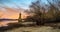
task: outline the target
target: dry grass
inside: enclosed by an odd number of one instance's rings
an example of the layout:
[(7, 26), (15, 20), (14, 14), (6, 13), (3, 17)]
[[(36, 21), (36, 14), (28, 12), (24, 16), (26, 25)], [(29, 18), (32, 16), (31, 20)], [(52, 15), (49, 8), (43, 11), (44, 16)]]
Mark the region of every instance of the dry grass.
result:
[(51, 27), (47, 26), (43, 26), (39, 27), (41, 26), (38, 26), (34, 27), (23, 27), (17, 28), (10, 30), (4, 31), (7, 32), (60, 32), (60, 29), (54, 29)]
[[(12, 29), (6, 30), (5, 31), (0, 31), (0, 32), (60, 32), (60, 29), (57, 28), (57, 27), (60, 27), (60, 23), (49, 23), (44, 25), (44, 26), (36, 26), (36, 25), (34, 26), (33, 25), (27, 25), (27, 23), (22, 23), (25, 24), (25, 26), (24, 25), (21, 25), (19, 24), (19, 25), (15, 24), (12, 25), (12, 23), (9, 24), (10, 25), (9, 27), (12, 27)], [(17, 26), (19, 26), (17, 27)], [(30, 24), (30, 23), (29, 23)], [(13, 26), (14, 25), (14, 26)], [(54, 28), (55, 27), (55, 28)]]

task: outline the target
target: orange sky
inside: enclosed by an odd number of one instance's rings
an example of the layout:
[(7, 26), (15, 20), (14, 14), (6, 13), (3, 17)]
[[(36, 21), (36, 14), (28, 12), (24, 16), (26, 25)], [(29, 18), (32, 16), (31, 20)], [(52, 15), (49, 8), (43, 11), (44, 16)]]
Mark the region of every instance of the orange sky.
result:
[(6, 9), (6, 10), (5, 12), (2, 8), (2, 11), (0, 8), (0, 15), (1, 17), (0, 18), (12, 18), (13, 19), (18, 18), (18, 13), (12, 9)]
[[(7, 8), (6, 11), (2, 11), (0, 8), (0, 19), (3, 18), (14, 19), (18, 19), (19, 16), (19, 12), (13, 9)], [(22, 18), (26, 18), (26, 16), (30, 16), (26, 13), (22, 12)], [(22, 9), (21, 11), (23, 11)]]

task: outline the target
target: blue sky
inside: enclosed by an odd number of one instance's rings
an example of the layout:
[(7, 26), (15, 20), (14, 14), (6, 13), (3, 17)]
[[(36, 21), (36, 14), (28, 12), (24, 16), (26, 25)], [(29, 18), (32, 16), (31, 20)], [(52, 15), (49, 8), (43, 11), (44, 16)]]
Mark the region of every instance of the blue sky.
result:
[[(29, 5), (31, 5), (32, 1), (33, 2), (37, 0), (0, 0), (0, 6), (5, 6), (6, 8), (6, 6), (10, 7), (15, 8), (22, 7), (20, 8), (28, 9)], [(41, 0), (41, 4), (42, 3), (48, 4), (47, 0)], [(17, 6), (18, 6), (19, 7), (17, 7)]]

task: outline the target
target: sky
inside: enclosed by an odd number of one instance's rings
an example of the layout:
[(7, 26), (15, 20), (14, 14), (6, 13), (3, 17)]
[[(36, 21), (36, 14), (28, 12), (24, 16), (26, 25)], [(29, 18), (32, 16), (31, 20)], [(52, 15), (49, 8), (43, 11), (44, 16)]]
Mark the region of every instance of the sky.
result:
[(19, 7), (27, 9), (30, 4), (32, 4), (30, 3), (36, 0), (0, 0), (0, 6), (4, 6), (3, 5), (10, 7), (17, 8)]
[[(0, 0), (0, 6), (10, 7), (15, 8), (20, 8), (18, 7), (22, 8), (27, 9), (29, 8), (29, 4), (30, 6), (32, 2), (37, 1), (35, 0)], [(42, 3), (48, 4), (47, 0), (41, 0), (41, 4)]]
[[(32, 3), (33, 2), (37, 1), (35, 0), (0, 0), (0, 18), (8, 18), (15, 19), (19, 17), (19, 11), (23, 11), (24, 9), (28, 9), (29, 7)], [(41, 2), (40, 2), (43, 7), (44, 7), (45, 4), (49, 5), (48, 1), (46, 0), (41, 0)], [(16, 10), (18, 8), (23, 8), (23, 10)], [(58, 7), (55, 1), (55, 6), (56, 6), (60, 9), (59, 5)], [(25, 15), (28, 15), (23, 13), (24, 16), (22, 17), (25, 17)], [(8, 9), (6, 9), (3, 7), (8, 7)], [(48, 7), (45, 6), (46, 10)], [(16, 8), (16, 9), (12, 9), (12, 8)], [(48, 0), (51, 1), (52, 3), (52, 0)], [(1, 8), (2, 6), (3, 8)], [(47, 11), (48, 11), (48, 10), (47, 9)]]
[[(14, 9), (5, 9), (4, 8), (1, 10), (1, 7), (9, 7), (9, 8), (23, 8), (23, 9), (28, 9), (32, 2), (35, 2), (36, 0), (0, 0), (0, 16), (3, 15), (1, 18), (9, 18), (9, 19), (15, 19), (19, 17), (19, 13), (14, 11), (19, 11)], [(48, 4), (47, 0), (41, 0), (41, 4)], [(28, 15), (23, 13), (24, 16), (23, 17), (25, 17), (25, 15)], [(42, 6), (43, 6), (43, 5)], [(20, 11), (20, 10), (19, 10)]]

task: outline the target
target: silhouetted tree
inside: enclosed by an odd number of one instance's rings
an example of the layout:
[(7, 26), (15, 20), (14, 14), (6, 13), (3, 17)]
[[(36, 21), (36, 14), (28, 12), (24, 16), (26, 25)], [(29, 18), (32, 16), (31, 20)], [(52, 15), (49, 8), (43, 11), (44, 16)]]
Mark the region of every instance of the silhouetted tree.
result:
[[(30, 5), (30, 10), (29, 13), (31, 12), (31, 13), (34, 13), (35, 15), (33, 15), (32, 17), (30, 16), (30, 17), (27, 17), (27, 19), (29, 21), (31, 20), (31, 21), (36, 21), (36, 23), (37, 25), (44, 24), (45, 22), (55, 22), (56, 21), (56, 19), (60, 19), (60, 18), (59, 18), (60, 16), (59, 16), (60, 14), (59, 14), (60, 13), (60, 10), (59, 10), (60, 9), (58, 5), (59, 5), (59, 1), (57, 1), (55, 2), (54, 0), (53, 3), (48, 0), (47, 0), (49, 4), (48, 3), (49, 7), (47, 6), (48, 7), (47, 10), (48, 10), (48, 12), (45, 12), (46, 11), (46, 9), (45, 9), (46, 7), (44, 8), (44, 6), (42, 7), (40, 3), (41, 3), (40, 0), (37, 0), (36, 2), (34, 2)], [(42, 10), (43, 12), (41, 12)], [(58, 2), (56, 3), (56, 2)], [(56, 5), (56, 4), (58, 4)], [(55, 3), (55, 4), (54, 4)]]
[[(58, 0), (52, 0), (53, 1), (53, 3), (48, 0), (47, 0), (50, 5), (50, 10), (49, 11), (51, 11), (51, 13), (54, 17), (56, 19), (56, 17), (58, 17), (58, 13), (60, 8), (58, 8), (59, 7), (58, 5), (59, 5), (58, 3), (60, 2)], [(56, 3), (55, 5), (54, 3)], [(57, 4), (57, 5), (56, 5)]]
[(41, 19), (41, 17), (42, 13), (41, 13), (40, 9), (42, 9), (40, 5), (40, 0), (36, 0), (38, 1), (32, 3), (30, 6), (30, 12), (36, 14), (34, 16), (30, 17), (27, 18), (32, 19), (32, 21), (36, 21), (37, 26), (38, 25), (43, 24), (43, 19)]

